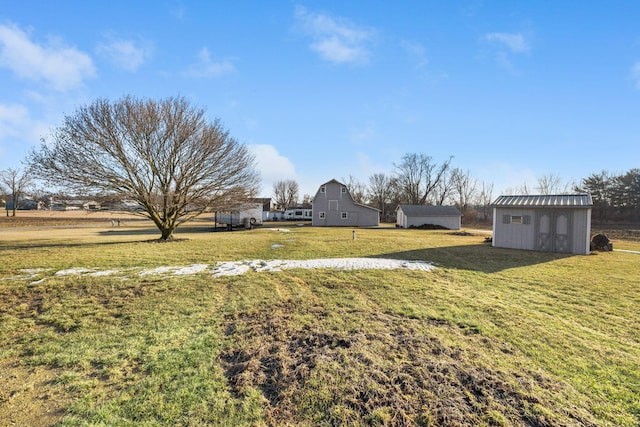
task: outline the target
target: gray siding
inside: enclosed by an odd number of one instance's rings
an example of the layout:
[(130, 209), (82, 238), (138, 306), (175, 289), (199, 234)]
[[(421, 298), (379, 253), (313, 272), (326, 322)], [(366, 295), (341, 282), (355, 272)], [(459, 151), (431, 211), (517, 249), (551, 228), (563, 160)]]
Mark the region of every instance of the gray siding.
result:
[(396, 209), (397, 218), (396, 225), (403, 228), (416, 227), (428, 224), (441, 226), (449, 229), (456, 230), (460, 229), (461, 225), (461, 214), (455, 207), (449, 206), (434, 206), (412, 205), (401, 205)]
[(345, 186), (337, 181), (333, 180), (320, 186), (313, 200), (313, 211), (312, 226), (341, 226), (356, 227), (379, 226), (379, 212), (377, 209), (355, 203)]
[[(507, 248), (531, 250), (535, 249), (535, 228), (533, 218), (535, 215), (535, 211), (531, 209), (494, 208), (493, 229), (493, 246)], [(521, 223), (504, 223), (503, 220), (504, 215), (513, 216), (528, 216), (533, 219), (527, 224)]]
[[(577, 208), (554, 208), (532, 209), (509, 207), (494, 207), (493, 224), (493, 246), (505, 248), (562, 252), (578, 254), (589, 254), (590, 250), (589, 244), (591, 229), (591, 209)], [(548, 237), (549, 227), (554, 235), (556, 231), (564, 234), (554, 241), (554, 237)], [(516, 223), (505, 220), (514, 216), (522, 218), (522, 223)], [(551, 223), (549, 226), (549, 218), (553, 218)], [(557, 219), (557, 223), (553, 222)]]

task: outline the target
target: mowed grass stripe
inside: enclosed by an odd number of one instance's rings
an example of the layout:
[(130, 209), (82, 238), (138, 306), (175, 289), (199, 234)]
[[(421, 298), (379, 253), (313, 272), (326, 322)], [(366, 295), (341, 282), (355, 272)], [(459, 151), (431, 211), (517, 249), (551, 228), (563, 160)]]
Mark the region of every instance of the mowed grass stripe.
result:
[[(359, 230), (354, 241), (350, 229), (298, 227), (265, 228), (244, 232), (212, 233), (200, 224), (176, 234), (182, 241), (166, 244), (148, 243), (150, 231), (141, 226), (112, 231), (109, 227), (60, 228), (6, 233), (0, 229), (0, 276), (7, 278), (26, 268), (49, 268), (47, 281), (37, 284), (8, 280), (0, 280), (0, 375), (11, 379), (0, 395), (0, 424), (125, 425), (299, 425), (336, 424), (363, 425), (590, 425), (631, 426), (640, 424), (640, 339), (639, 335), (640, 277), (637, 254), (621, 253), (575, 256), (495, 249), (483, 243), (485, 234), (462, 236), (443, 231), (379, 229)], [(53, 277), (54, 272), (68, 268), (148, 268), (249, 259), (305, 259), (365, 256), (429, 261), (439, 266), (431, 272), (397, 270), (383, 271), (290, 270), (274, 273), (249, 272), (241, 276), (215, 278), (207, 273), (178, 277)]]

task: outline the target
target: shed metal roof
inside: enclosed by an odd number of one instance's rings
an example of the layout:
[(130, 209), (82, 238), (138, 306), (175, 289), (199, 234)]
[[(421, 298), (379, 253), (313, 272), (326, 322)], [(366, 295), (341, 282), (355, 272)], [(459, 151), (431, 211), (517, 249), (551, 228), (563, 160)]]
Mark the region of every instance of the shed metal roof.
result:
[(491, 204), (495, 207), (527, 207), (531, 208), (558, 207), (587, 208), (592, 206), (592, 200), (590, 194), (572, 194), (568, 195), (516, 195), (500, 196)]
[(461, 216), (461, 214), (456, 207), (452, 206), (444, 206), (422, 205), (399, 205), (397, 209), (402, 211), (406, 216), (413, 217), (438, 216)]

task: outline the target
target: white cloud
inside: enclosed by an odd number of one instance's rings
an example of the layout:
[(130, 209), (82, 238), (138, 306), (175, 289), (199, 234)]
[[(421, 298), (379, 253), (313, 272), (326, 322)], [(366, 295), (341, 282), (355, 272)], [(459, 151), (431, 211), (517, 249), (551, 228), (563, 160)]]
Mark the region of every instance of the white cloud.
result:
[(349, 139), (353, 142), (357, 144), (362, 144), (372, 140), (377, 134), (375, 127), (375, 122), (368, 122), (364, 127), (355, 129), (355, 128), (350, 131), (349, 135)]
[(117, 67), (126, 71), (133, 72), (137, 71), (141, 65), (151, 58), (153, 48), (150, 42), (142, 40), (136, 40), (117, 39), (109, 37), (107, 42), (99, 44), (96, 49), (97, 53), (108, 60)]
[(198, 62), (192, 65), (186, 72), (188, 76), (200, 78), (210, 78), (219, 77), (234, 72), (235, 70), (233, 63), (228, 60), (218, 61), (211, 60), (211, 55), (208, 49), (205, 47), (198, 52)]
[(295, 167), (288, 158), (280, 154), (274, 146), (265, 144), (254, 144), (247, 147), (255, 156), (258, 170), (262, 179), (262, 188), (264, 194), (271, 194), (273, 183), (280, 180), (296, 179), (296, 174)]
[(373, 39), (374, 31), (370, 29), (359, 27), (344, 18), (335, 18), (325, 14), (308, 12), (304, 7), (297, 7), (295, 13), (296, 22), (301, 31), (312, 37), (311, 49), (317, 52), (323, 59), (336, 64), (347, 63), (363, 64), (368, 62), (370, 54), (367, 46)]
[(0, 141), (8, 137), (18, 136), (21, 124), (27, 121), (28, 115), (28, 111), (25, 106), (17, 104), (9, 104), (11, 105), (0, 104)]
[(529, 44), (525, 38), (520, 33), (516, 34), (506, 33), (489, 33), (484, 36), (483, 39), (488, 42), (497, 43), (508, 48), (511, 52), (516, 53), (524, 53), (529, 52), (530, 48)]
[(640, 61), (639, 61), (634, 64), (634, 65), (631, 70), (631, 76), (634, 81), (635, 81), (635, 85), (637, 89), (640, 89)]
[(30, 35), (14, 25), (0, 25), (0, 67), (8, 68), (21, 78), (37, 81), (44, 81), (54, 89), (60, 91), (66, 91), (81, 86), (84, 80), (95, 76), (95, 69), (91, 57), (75, 48), (66, 46), (59, 40), (51, 40), (45, 45), (38, 44), (30, 39)]
[(30, 147), (37, 145), (42, 137), (46, 137), (52, 125), (44, 120), (32, 118), (31, 111), (24, 105), (14, 103), (12, 104), (0, 104), (0, 169), (7, 167), (15, 167), (21, 162), (24, 155)]
[(405, 40), (400, 41), (400, 45), (409, 56), (413, 60), (417, 63), (416, 67), (421, 68), (425, 66), (428, 62), (428, 58), (426, 54), (426, 51), (423, 45), (419, 43)]

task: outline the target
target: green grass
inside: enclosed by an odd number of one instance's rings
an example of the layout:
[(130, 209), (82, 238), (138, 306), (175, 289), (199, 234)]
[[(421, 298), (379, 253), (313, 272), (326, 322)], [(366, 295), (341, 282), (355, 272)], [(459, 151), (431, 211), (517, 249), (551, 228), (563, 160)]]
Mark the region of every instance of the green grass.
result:
[[(265, 227), (247, 232), (210, 233), (199, 223), (181, 229), (176, 236), (187, 240), (162, 244), (145, 242), (157, 236), (143, 225), (121, 228), (67, 228), (0, 231), (0, 377), (7, 380), (0, 394), (0, 424), (77, 425), (576, 425), (634, 426), (640, 423), (640, 255), (618, 252), (578, 256), (498, 249), (483, 244), (484, 235), (461, 236), (439, 231), (358, 228), (356, 241), (348, 228), (289, 227), (289, 232)], [(146, 276), (113, 277), (55, 276), (54, 272), (69, 268), (152, 267), (248, 259), (306, 259), (326, 257), (380, 257), (431, 261), (440, 267), (430, 272), (399, 270), (290, 270), (217, 278), (205, 273), (184, 277)], [(37, 276), (44, 281), (26, 280), (21, 269), (47, 268)], [(638, 243), (624, 242), (625, 248), (636, 249)]]

